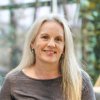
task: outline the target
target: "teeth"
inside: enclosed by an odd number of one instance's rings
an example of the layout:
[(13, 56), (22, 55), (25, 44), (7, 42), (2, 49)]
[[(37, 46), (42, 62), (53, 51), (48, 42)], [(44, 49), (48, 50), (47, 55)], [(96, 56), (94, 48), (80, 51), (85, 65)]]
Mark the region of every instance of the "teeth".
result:
[(48, 51), (46, 52), (55, 53), (52, 51)]
[(45, 50), (43, 51), (47, 52), (56, 53), (55, 51)]

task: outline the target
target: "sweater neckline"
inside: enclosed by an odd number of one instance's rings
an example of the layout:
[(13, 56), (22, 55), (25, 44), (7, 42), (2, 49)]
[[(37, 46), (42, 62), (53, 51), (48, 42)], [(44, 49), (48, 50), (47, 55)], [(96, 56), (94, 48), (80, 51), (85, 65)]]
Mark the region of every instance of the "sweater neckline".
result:
[(62, 76), (59, 76), (55, 78), (47, 79), (39, 79), (31, 77), (27, 75), (21, 70), (21, 74), (25, 77), (32, 80), (37, 81), (56, 81), (61, 80)]

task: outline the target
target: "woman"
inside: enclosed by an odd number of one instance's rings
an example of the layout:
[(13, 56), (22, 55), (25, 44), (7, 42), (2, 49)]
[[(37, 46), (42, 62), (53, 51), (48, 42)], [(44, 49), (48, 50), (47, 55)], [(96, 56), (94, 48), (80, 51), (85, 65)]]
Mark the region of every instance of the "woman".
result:
[(72, 35), (65, 19), (57, 15), (51, 15), (45, 16), (40, 18), (36, 20), (34, 24), (30, 30), (27, 37), (26, 38), (25, 46), (22, 59), (21, 62), (18, 67), (11, 72), (7, 75), (0, 94), (0, 100), (95, 100), (95, 98), (93, 90), (92, 85), (88, 76), (79, 66), (76, 60), (75, 54), (74, 53), (74, 49)]

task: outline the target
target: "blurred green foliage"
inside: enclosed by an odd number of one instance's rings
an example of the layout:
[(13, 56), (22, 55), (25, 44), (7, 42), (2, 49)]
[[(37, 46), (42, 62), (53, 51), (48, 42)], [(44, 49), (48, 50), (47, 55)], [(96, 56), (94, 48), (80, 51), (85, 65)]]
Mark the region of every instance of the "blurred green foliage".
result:
[(99, 74), (100, 74), (100, 1), (98, 0), (81, 0), (81, 15), (83, 22), (82, 30), (82, 34), (85, 35), (86, 38), (84, 38), (84, 41), (88, 41), (84, 44), (85, 46), (84, 47), (86, 51), (85, 54), (86, 52), (86, 56), (83, 55), (83, 60), (86, 60), (88, 64), (87, 68), (87, 72), (89, 73), (92, 78), (94, 83), (95, 83), (96, 79), (97, 79)]

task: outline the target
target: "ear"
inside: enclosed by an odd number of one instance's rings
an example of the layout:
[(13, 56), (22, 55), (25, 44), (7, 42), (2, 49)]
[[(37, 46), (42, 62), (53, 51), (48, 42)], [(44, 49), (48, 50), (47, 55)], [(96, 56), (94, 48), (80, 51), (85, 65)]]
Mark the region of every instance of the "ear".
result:
[(65, 54), (65, 48), (64, 46), (62, 54)]
[(33, 47), (34, 49), (34, 42), (32, 41), (30, 45), (31, 50)]

